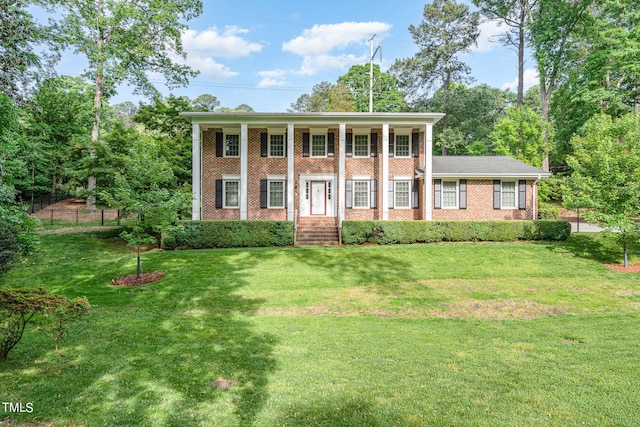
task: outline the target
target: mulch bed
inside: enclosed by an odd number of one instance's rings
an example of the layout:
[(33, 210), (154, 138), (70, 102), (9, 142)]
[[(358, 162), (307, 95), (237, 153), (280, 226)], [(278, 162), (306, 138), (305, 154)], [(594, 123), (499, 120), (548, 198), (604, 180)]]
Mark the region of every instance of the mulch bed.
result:
[(629, 263), (627, 268), (625, 268), (623, 264), (604, 264), (604, 266), (610, 269), (621, 272), (627, 272), (636, 273), (640, 272), (640, 263)]
[(139, 286), (154, 282), (159, 280), (164, 277), (164, 273), (154, 272), (147, 273), (142, 273), (140, 279), (137, 279), (137, 275), (135, 274), (119, 277), (111, 281), (112, 286), (125, 286), (123, 287)]

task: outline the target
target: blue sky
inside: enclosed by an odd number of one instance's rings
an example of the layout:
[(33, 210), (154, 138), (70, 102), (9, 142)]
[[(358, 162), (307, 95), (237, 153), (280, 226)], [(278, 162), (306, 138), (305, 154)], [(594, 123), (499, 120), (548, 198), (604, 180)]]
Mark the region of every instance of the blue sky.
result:
[[(353, 65), (368, 64), (370, 52), (367, 41), (375, 32), (374, 47), (382, 46), (382, 62), (376, 56), (376, 61), (385, 71), (397, 59), (413, 56), (417, 49), (408, 30), (410, 24), (418, 25), (423, 18), (424, 0), (404, 0), (397, 2), (370, 0), (327, 0), (323, 1), (259, 0), (214, 1), (204, 0), (202, 16), (188, 22), (189, 28), (183, 35), (183, 43), (188, 56), (187, 63), (201, 72), (188, 87), (167, 89), (160, 77), (151, 77), (162, 94), (184, 95), (194, 98), (203, 93), (215, 95), (224, 107), (233, 107), (245, 103), (262, 112), (284, 112), (302, 93), (311, 93), (312, 86), (323, 81), (334, 82)], [(482, 24), (478, 47), (461, 58), (470, 66), (477, 85), (485, 83), (494, 87), (515, 89), (517, 64), (515, 51), (489, 41), (503, 30), (493, 21)], [(82, 72), (84, 61), (68, 52), (57, 68), (60, 74), (78, 75)], [(111, 103), (143, 100), (133, 94), (131, 88), (121, 87)], [(527, 86), (535, 84), (536, 76), (533, 61), (525, 63)]]

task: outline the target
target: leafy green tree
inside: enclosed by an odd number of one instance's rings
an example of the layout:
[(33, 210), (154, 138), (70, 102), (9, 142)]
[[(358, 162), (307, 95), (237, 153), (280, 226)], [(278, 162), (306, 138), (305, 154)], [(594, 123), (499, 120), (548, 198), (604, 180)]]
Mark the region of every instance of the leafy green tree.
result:
[(212, 112), (216, 110), (216, 108), (220, 107), (220, 101), (215, 96), (208, 94), (202, 94), (195, 98), (192, 103), (194, 111), (208, 112)]
[[(428, 93), (441, 89), (444, 95), (444, 107), (442, 112), (449, 113), (449, 104), (448, 99), (451, 84), (455, 82), (469, 82), (470, 68), (460, 60), (460, 55), (469, 51), (471, 46), (475, 44), (479, 35), (479, 12), (470, 12), (469, 6), (450, 0), (435, 0), (425, 6), (423, 15), (424, 19), (418, 26), (410, 25), (409, 30), (419, 50), (414, 57), (398, 60), (393, 64), (392, 71), (399, 79), (401, 88), (406, 89), (409, 96), (415, 99)], [(447, 116), (442, 119), (443, 130), (448, 127)]]
[(536, 113), (528, 107), (523, 106), (518, 108), (511, 107), (507, 111), (505, 118), (498, 123), (491, 135), (495, 153), (502, 155), (507, 155), (518, 159), (526, 163), (536, 167), (540, 167), (544, 160), (546, 154), (550, 148), (547, 144), (550, 139), (545, 137), (545, 133), (549, 133), (548, 123), (543, 120), (541, 116)]
[(630, 241), (640, 238), (640, 224), (634, 219), (640, 214), (640, 115), (630, 114), (614, 119), (604, 114), (599, 114), (590, 119), (572, 140), (574, 154), (567, 158), (568, 165), (573, 169), (564, 198), (565, 205), (570, 209), (581, 207), (588, 207), (584, 215), (586, 220), (612, 231), (623, 247), (624, 257), (624, 267), (628, 266), (627, 248)]
[(328, 111), (337, 112), (351, 112), (356, 111), (354, 99), (350, 90), (344, 82), (339, 82), (330, 89), (329, 98), (329, 103), (327, 109)]
[[(172, 59), (172, 55), (185, 56), (181, 40), (181, 31), (186, 28), (185, 21), (198, 16), (202, 10), (201, 0), (147, 0), (139, 1), (117, 0), (55, 0), (55, 4), (61, 6), (58, 11), (63, 17), (55, 27), (56, 33), (63, 46), (72, 47), (76, 53), (85, 55), (89, 64), (86, 74), (94, 85), (93, 123), (91, 129), (91, 142), (99, 141), (103, 101), (116, 93), (117, 85), (127, 82), (146, 95), (156, 96), (157, 92), (149, 77), (149, 72), (162, 73), (170, 87), (188, 83), (188, 78), (197, 74), (189, 66), (176, 63)], [(95, 177), (89, 176), (87, 188), (88, 192), (87, 208), (95, 208)]]
[(177, 189), (176, 180), (170, 163), (162, 157), (160, 148), (154, 140), (147, 140), (133, 146), (126, 158), (123, 171), (115, 174), (115, 182), (112, 188), (101, 192), (101, 197), (111, 207), (120, 209), (125, 217), (133, 217), (128, 229), (120, 235), (129, 245), (137, 247), (137, 278), (141, 278), (141, 245), (149, 243), (156, 244), (156, 239), (151, 233), (161, 233), (173, 224), (179, 219), (179, 213), (188, 206), (191, 191), (187, 188)]
[(304, 94), (299, 97), (296, 102), (291, 104), (289, 111), (294, 112), (323, 112), (328, 111), (328, 107), (330, 102), (330, 94), (333, 84), (326, 81), (320, 83), (313, 86), (311, 94)]
[[(373, 71), (374, 82), (373, 89), (373, 111), (378, 112), (396, 112), (407, 111), (408, 108), (404, 99), (404, 93), (399, 89), (397, 80), (393, 75), (381, 71), (379, 64), (373, 64)], [(369, 112), (369, 65), (353, 65), (346, 74), (338, 78), (338, 84), (344, 83), (349, 90), (353, 98), (353, 110), (338, 110), (332, 109), (332, 111), (348, 111)]]

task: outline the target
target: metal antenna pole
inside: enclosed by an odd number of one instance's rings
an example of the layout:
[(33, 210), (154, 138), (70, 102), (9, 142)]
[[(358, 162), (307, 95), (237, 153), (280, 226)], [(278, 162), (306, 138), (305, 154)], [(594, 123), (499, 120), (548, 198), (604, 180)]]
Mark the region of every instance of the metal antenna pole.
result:
[(373, 111), (373, 83), (374, 79), (373, 72), (373, 60), (376, 53), (382, 48), (379, 44), (374, 53), (373, 46), (373, 40), (377, 34), (374, 34), (368, 41), (370, 45), (370, 60), (369, 83), (369, 112), (372, 113)]

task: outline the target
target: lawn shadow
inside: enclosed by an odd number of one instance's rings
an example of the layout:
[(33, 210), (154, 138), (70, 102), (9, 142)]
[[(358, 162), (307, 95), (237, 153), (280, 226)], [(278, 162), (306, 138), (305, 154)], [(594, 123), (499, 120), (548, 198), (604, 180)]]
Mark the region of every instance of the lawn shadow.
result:
[[(84, 288), (90, 303), (94, 294), (96, 302), (85, 322), (78, 324), (62, 344), (67, 356), (62, 358), (47, 348), (36, 347), (34, 342), (20, 344), (10, 356), (10, 363), (4, 365), (1, 376), (12, 382), (6, 397), (33, 402), (34, 410), (31, 414), (12, 414), (12, 420), (18, 422), (44, 421), (56, 424), (99, 425), (252, 425), (268, 396), (268, 377), (278, 367), (273, 352), (276, 341), (273, 335), (256, 331), (250, 316), (261, 306), (262, 300), (242, 297), (240, 291), (250, 280), (246, 272), (256, 260), (251, 256), (235, 256), (216, 251), (194, 252), (174, 262), (172, 253), (156, 253), (145, 260), (149, 268), (165, 272), (165, 279), (138, 289), (110, 288), (107, 282)], [(98, 267), (87, 263), (85, 274), (104, 277)], [(217, 386), (216, 380), (228, 381), (229, 388)], [(227, 419), (211, 420), (212, 414), (223, 415)], [(70, 283), (59, 283), (60, 289), (69, 289)], [(51, 283), (50, 288), (57, 292), (57, 285)], [(88, 249), (86, 257), (93, 256)]]
[(362, 399), (345, 397), (343, 400), (334, 399), (329, 401), (314, 402), (310, 402), (306, 404), (299, 404), (288, 408), (286, 412), (282, 414), (280, 418), (274, 425), (299, 426), (354, 427), (368, 426), (372, 427), (395, 424), (393, 425), (401, 425), (397, 419), (393, 421), (389, 420), (383, 421), (378, 419), (378, 417), (375, 413), (375, 408), (369, 403)]
[[(601, 232), (599, 233), (585, 233), (571, 234), (569, 238), (563, 242), (558, 242), (551, 245), (547, 243), (549, 250), (556, 251), (560, 248), (568, 251), (572, 254), (577, 257), (596, 261), (603, 264), (611, 264), (620, 263), (623, 258), (623, 246), (617, 242), (611, 233)], [(630, 252), (640, 253), (640, 245), (636, 244), (632, 244), (628, 246)]]

